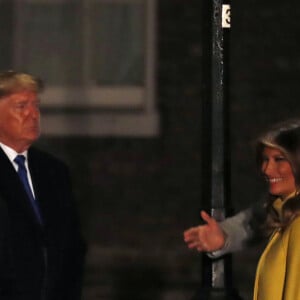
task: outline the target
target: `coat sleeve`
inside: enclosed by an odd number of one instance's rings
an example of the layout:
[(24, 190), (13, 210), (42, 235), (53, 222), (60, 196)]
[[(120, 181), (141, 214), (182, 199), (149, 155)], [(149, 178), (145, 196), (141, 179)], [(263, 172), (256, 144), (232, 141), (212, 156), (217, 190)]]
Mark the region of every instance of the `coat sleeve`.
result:
[(289, 230), (289, 235), (287, 236), (287, 240), (283, 245), (287, 247), (286, 250), (286, 270), (285, 283), (282, 300), (291, 300), (300, 299), (300, 290), (299, 286), (300, 278), (300, 237), (300, 217), (297, 217), (293, 222)]
[(238, 251), (244, 249), (248, 247), (252, 244), (257, 244), (265, 238), (260, 231), (260, 227), (263, 223), (265, 219), (265, 211), (264, 204), (262, 201), (256, 203), (249, 208), (242, 211), (231, 217), (225, 219), (224, 221), (220, 222), (220, 226), (227, 236), (226, 243), (223, 249), (213, 252), (207, 254), (212, 258), (216, 258), (226, 254)]
[(224, 220), (225, 221), (219, 222), (222, 229), (226, 234), (227, 237), (225, 245), (222, 249), (212, 252), (208, 253), (208, 256), (212, 258), (216, 258), (226, 254), (240, 250), (244, 247), (246, 241), (251, 238), (252, 234), (253, 234), (249, 224), (252, 214), (252, 210), (250, 209), (244, 210), (233, 216)]
[(64, 177), (65, 183), (65, 189), (64, 187), (65, 195), (64, 199), (66, 207), (65, 208), (65, 225), (67, 228), (66, 233), (67, 231), (66, 241), (64, 251), (63, 276), (64, 293), (61, 294), (61, 299), (68, 300), (77, 300), (81, 299), (82, 286), (83, 282), (84, 263), (86, 251), (86, 243), (82, 237), (80, 228), (78, 212), (75, 204), (75, 200), (73, 196), (72, 186), (70, 178), (69, 171), (67, 170)]
[(10, 223), (7, 208), (3, 200), (0, 197), (0, 300), (12, 299), (15, 289), (14, 285), (15, 283), (15, 277), (13, 260), (11, 251), (10, 234)]

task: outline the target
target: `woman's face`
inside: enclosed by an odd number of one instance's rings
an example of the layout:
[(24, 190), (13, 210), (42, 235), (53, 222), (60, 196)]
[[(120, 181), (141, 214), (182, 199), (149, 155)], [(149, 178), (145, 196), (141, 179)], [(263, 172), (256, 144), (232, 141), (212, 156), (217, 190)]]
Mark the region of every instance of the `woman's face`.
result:
[(283, 153), (279, 149), (269, 147), (265, 147), (262, 154), (262, 161), (261, 170), (267, 181), (269, 188), (269, 193), (275, 196), (280, 196), (278, 197), (284, 198), (296, 191), (296, 187), (295, 180), (292, 170), (292, 168), (289, 162)]

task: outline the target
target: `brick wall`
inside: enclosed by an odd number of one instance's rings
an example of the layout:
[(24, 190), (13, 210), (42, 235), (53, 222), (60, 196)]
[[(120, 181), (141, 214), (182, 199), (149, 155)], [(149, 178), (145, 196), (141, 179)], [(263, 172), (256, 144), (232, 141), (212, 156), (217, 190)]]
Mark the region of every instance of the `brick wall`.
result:
[[(71, 167), (74, 181), (74, 188), (80, 210), (84, 232), (89, 244), (84, 295), (86, 300), (115, 300), (136, 299), (177, 300), (190, 299), (200, 281), (200, 257), (186, 249), (182, 241), (182, 230), (197, 223), (199, 210), (203, 203), (201, 196), (201, 111), (203, 68), (203, 52), (207, 44), (202, 29), (204, 12), (201, 0), (158, 0), (158, 68), (157, 72), (158, 92), (158, 104), (161, 115), (162, 127), (161, 136), (152, 139), (122, 138), (41, 138), (39, 145), (65, 159)], [(271, 1), (245, 0), (232, 2), (232, 22), (230, 52), (230, 89), (232, 202), (235, 209), (246, 207), (261, 194), (263, 188), (256, 176), (250, 143), (260, 130), (272, 122), (291, 117), (300, 116), (299, 94), (300, 46), (298, 39), (300, 31), (299, 14), (299, 4), (289, 1)], [(252, 282), (258, 250), (254, 249), (235, 256), (236, 284), (245, 300), (251, 299)]]
[[(203, 95), (201, 90), (203, 50), (207, 42), (202, 33), (203, 7), (201, 1), (160, 0), (158, 6), (158, 102), (162, 123), (162, 134), (154, 139), (123, 139), (113, 138), (85, 139), (67, 138), (62, 140), (45, 138), (40, 141), (41, 146), (50, 149), (59, 154), (70, 163), (74, 175), (75, 189), (81, 213), (84, 231), (90, 244), (86, 277), (85, 300), (100, 299), (189, 299), (195, 291), (200, 279), (200, 257), (187, 251), (182, 241), (182, 230), (197, 223), (199, 210), (203, 202), (201, 198), (201, 100)], [(298, 5), (289, 1), (232, 1), (232, 22), (230, 52), (230, 91), (232, 202), (236, 210), (245, 207), (258, 198), (263, 189), (256, 175), (250, 143), (260, 130), (275, 121), (300, 115), (299, 94), (300, 45), (298, 41), (300, 30)], [(234, 256), (237, 287), (246, 300), (251, 299), (252, 281), (259, 250), (253, 249)]]

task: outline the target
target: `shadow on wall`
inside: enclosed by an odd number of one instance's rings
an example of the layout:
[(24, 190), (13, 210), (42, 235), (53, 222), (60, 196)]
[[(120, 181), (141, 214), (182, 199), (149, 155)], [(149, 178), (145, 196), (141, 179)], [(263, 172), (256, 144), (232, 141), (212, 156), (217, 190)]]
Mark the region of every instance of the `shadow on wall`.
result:
[(163, 274), (159, 269), (154, 266), (145, 265), (139, 264), (129, 265), (118, 268), (114, 271), (114, 277), (113, 287), (114, 293), (113, 300), (158, 300), (162, 299), (162, 297), (164, 286)]

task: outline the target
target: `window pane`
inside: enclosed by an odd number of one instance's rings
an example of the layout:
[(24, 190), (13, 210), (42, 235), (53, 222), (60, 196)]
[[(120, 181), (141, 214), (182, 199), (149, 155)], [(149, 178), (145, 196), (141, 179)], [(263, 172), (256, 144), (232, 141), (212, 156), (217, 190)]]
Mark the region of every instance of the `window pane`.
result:
[(99, 85), (110, 85), (114, 84), (123, 85), (142, 85), (144, 82), (144, 69), (145, 15), (145, 7), (143, 3), (131, 3), (126, 4), (116, 3), (103, 3), (99, 2), (92, 4), (91, 15), (92, 15), (91, 22), (92, 39), (91, 46), (91, 71), (92, 81)]
[(22, 43), (20, 43), (23, 51), (20, 55), (22, 58), (19, 63), (19, 67), (35, 74), (37, 74), (46, 79), (48, 84), (59, 85), (79, 84), (82, 80), (82, 49), (79, 8), (76, 4), (69, 3), (49, 4), (38, 4), (25, 4), (21, 14), (22, 14), (20, 27)]
[(144, 84), (145, 46), (145, 2), (130, 2), (88, 1), (83, 7), (80, 1), (36, 1), (30, 2), (20, 1), (22, 7), (18, 11), (18, 45), (16, 56), (16, 67), (39, 75), (46, 79), (49, 85), (61, 86), (91, 83), (98, 85), (136, 85), (140, 86)]

